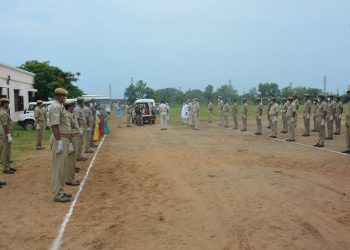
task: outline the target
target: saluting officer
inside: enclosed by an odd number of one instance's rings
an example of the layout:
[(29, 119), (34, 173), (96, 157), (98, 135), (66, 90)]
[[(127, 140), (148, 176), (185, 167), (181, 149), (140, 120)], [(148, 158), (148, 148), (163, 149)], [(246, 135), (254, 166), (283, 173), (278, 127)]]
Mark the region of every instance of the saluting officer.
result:
[(55, 100), (52, 104), (49, 114), (50, 125), (52, 132), (50, 140), (50, 144), (52, 152), (53, 158), (52, 185), (53, 200), (56, 202), (70, 202), (72, 195), (64, 193), (65, 175), (65, 169), (68, 164), (68, 150), (71, 138), (71, 130), (70, 121), (67, 112), (65, 112), (63, 104), (66, 100), (67, 93), (69, 92), (62, 88), (56, 88), (55, 91)]

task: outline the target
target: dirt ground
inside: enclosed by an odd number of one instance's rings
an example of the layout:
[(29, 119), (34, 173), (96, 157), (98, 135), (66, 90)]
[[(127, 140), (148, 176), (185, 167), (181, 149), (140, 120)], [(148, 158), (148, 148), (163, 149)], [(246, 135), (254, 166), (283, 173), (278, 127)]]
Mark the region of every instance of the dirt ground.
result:
[[(65, 231), (61, 249), (292, 249), (350, 249), (350, 156), (304, 146), (267, 139), (269, 132), (265, 129), (264, 136), (258, 137), (202, 122), (200, 131), (195, 131), (186, 126), (173, 125), (166, 131), (161, 131), (158, 125), (117, 129), (112, 122), (112, 133), (107, 136)], [(0, 176), (10, 184), (0, 191), (0, 249), (49, 249), (71, 204), (52, 203), (50, 191), (51, 171), (51, 155), (48, 150), (33, 155), (26, 155), (15, 163), (19, 173), (13, 176)], [(338, 151), (344, 148), (344, 135), (326, 144), (326, 148)], [(316, 133), (308, 138), (297, 136), (297, 142), (308, 145), (315, 144)], [(82, 179), (89, 163), (77, 163), (83, 170), (77, 177)], [(255, 133), (255, 126), (252, 120), (248, 129)], [(67, 187), (67, 191), (77, 193), (77, 187)], [(298, 123), (298, 135), (302, 134), (302, 122)], [(281, 139), (286, 139), (287, 135), (279, 135)]]

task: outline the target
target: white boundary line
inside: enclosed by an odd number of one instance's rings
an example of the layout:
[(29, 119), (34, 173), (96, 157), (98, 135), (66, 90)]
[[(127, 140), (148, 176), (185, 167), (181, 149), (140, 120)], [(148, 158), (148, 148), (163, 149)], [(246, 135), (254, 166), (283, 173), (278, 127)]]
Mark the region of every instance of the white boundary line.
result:
[(105, 136), (104, 136), (101, 141), (94, 156), (91, 161), (84, 178), (79, 187), (79, 189), (69, 209), (69, 210), (65, 216), (63, 221), (60, 227), (60, 229), (50, 249), (53, 250), (59, 250), (61, 245), (65, 229), (69, 221), (79, 197), (82, 190), (89, 174), (91, 169), (92, 169), (94, 161), (98, 153), (100, 148), (104, 142)]
[(283, 140), (274, 138), (270, 138), (262, 136), (261, 137), (253, 134), (254, 133), (249, 132), (239, 131), (235, 130), (234, 132), (244, 134), (250, 135), (255, 137), (259, 137), (263, 139), (267, 139), (269, 140), (276, 141), (284, 143), (294, 145), (292, 144), (297, 145), (307, 147), (318, 150), (326, 151), (337, 154), (347, 157), (349, 157), (350, 156), (349, 154), (345, 154), (340, 152), (325, 148), (321, 148), (312, 146), (313, 145), (304, 144), (296, 142), (290, 142)]

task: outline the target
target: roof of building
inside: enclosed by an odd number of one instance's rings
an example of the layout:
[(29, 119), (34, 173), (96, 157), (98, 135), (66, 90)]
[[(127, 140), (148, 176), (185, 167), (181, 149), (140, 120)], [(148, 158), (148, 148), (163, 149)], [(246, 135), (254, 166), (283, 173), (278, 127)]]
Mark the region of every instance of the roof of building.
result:
[(20, 69), (21, 68), (13, 67), (11, 66), (0, 62), (0, 66), (13, 70), (26, 74), (33, 76), (35, 76), (35, 74), (31, 72)]

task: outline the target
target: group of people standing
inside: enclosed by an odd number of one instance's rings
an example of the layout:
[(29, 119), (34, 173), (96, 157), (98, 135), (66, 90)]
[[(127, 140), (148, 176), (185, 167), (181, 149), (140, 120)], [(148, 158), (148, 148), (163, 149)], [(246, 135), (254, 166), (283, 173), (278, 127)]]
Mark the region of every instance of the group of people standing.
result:
[[(339, 96), (334, 96), (331, 92), (327, 96), (321, 93), (311, 102), (309, 94), (304, 94), (304, 109), (303, 113), (304, 131), (302, 136), (306, 137), (310, 136), (310, 131), (314, 132), (318, 132), (318, 139), (314, 147), (324, 147), (325, 140), (333, 140), (335, 135), (340, 135), (341, 127), (341, 121), (343, 114), (343, 104)], [(278, 134), (277, 130), (278, 118), (279, 113), (281, 113), (282, 119), (282, 129), (281, 133), (288, 133), (289, 137), (286, 141), (291, 142), (295, 142), (295, 131), (298, 121), (299, 101), (297, 96), (282, 98), (280, 105), (276, 102), (276, 97), (270, 97), (267, 112), (268, 126), (271, 130), (270, 138), (277, 138)], [(220, 119), (218, 125), (228, 127), (228, 121), (229, 107), (228, 102), (220, 96), (218, 98), (218, 107)], [(260, 136), (262, 133), (263, 101), (259, 96), (256, 100), (256, 130), (255, 135)], [(350, 153), (350, 101), (349, 102), (348, 112), (344, 115), (346, 119), (345, 124), (346, 149), (342, 153)], [(242, 127), (241, 131), (247, 131), (248, 103), (247, 98), (242, 98)], [(238, 104), (235, 100), (232, 105), (233, 129), (238, 131)], [(213, 104), (209, 101), (208, 108), (208, 112), (209, 124), (212, 120)], [(310, 130), (311, 117), (312, 117), (314, 129)], [(348, 90), (347, 95), (350, 100), (350, 90)]]
[(183, 124), (187, 124), (195, 130), (199, 130), (200, 123), (199, 121), (200, 107), (199, 98), (193, 98), (195, 99), (189, 100), (186, 102), (188, 103), (184, 103), (182, 109), (181, 113), (181, 117)]

